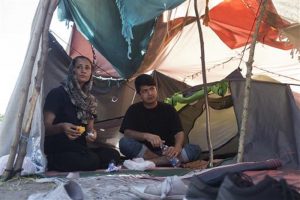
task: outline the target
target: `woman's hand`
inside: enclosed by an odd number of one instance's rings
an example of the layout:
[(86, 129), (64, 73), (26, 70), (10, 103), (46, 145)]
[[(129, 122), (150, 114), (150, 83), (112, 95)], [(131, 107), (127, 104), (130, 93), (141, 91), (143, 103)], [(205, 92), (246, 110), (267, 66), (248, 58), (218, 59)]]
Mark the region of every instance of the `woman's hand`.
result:
[(77, 126), (73, 124), (69, 123), (62, 123), (61, 126), (63, 131), (67, 136), (70, 140), (74, 140), (78, 138), (81, 134), (80, 133), (77, 129)]
[(87, 141), (90, 142), (94, 142), (97, 138), (97, 134), (96, 130), (93, 129), (92, 131), (88, 131), (88, 133), (86, 137)]

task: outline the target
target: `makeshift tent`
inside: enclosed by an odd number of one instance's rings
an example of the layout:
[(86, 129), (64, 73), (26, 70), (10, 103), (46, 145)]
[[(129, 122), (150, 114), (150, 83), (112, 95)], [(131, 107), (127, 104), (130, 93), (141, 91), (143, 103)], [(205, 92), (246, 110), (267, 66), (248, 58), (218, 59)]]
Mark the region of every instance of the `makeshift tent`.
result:
[[(123, 116), (129, 106), (134, 102), (140, 101), (137, 95), (135, 97), (133, 81), (127, 83), (120, 81), (119, 84), (105, 80), (96, 79), (94, 84), (93, 93), (99, 101), (98, 110), (99, 115), (95, 125), (100, 134), (100, 142), (107, 142), (118, 147), (118, 139), (123, 136), (118, 131)], [(212, 121), (213, 143), (217, 156), (231, 155), (237, 152), (237, 127), (236, 118), (233, 111), (231, 96), (224, 98), (218, 98), (210, 98), (214, 112), (212, 112)], [(179, 112), (187, 138), (189, 142), (201, 145), (203, 151), (208, 152), (205, 133), (205, 117), (203, 110), (204, 98), (194, 104), (189, 105), (180, 110)], [(49, 54), (49, 58), (45, 73), (49, 74), (44, 80), (44, 96), (48, 93), (50, 89), (59, 85), (64, 79), (66, 75), (69, 58), (56, 41), (52, 35), (50, 46), (52, 50)], [(184, 93), (191, 93), (196, 89), (200, 89), (199, 86), (193, 88), (181, 82), (177, 81), (158, 72), (154, 72), (153, 75), (158, 84), (159, 98), (163, 100), (178, 91), (185, 91)]]
[[(73, 20), (82, 37), (88, 39), (92, 46), (84, 46), (90, 53), (86, 54), (84, 50), (76, 49), (81, 54), (89, 55), (95, 61), (101, 57), (104, 61), (97, 64), (102, 65), (113, 66), (116, 71), (107, 73), (101, 72), (101, 76), (108, 79), (96, 80), (94, 90), (103, 106), (99, 107), (100, 116), (99, 120), (115, 119), (122, 116), (127, 108), (134, 101), (134, 92), (131, 81), (125, 83), (125, 79), (133, 78), (136, 74), (154, 70), (177, 80), (180, 85), (172, 88), (172, 92), (181, 91), (191, 86), (202, 84), (199, 42), (192, 1), (164, 1), (158, 0), (148, 1), (140, 0), (135, 2), (115, 1), (92, 1), (88, 3), (76, 0), (60, 0), (59, 5), (61, 19)], [(212, 21), (209, 27), (203, 27), (205, 41), (206, 61), (208, 82), (219, 81), (239, 67), (245, 73), (245, 59), (249, 50), (244, 46), (233, 50), (223, 43), (211, 28), (218, 18), (224, 19), (227, 24), (226, 17), (235, 18), (240, 15), (237, 4), (244, 2), (254, 6), (243, 7), (243, 10), (251, 9), (251, 14), (256, 13), (260, 1), (252, 0), (234, 0), (226, 1), (227, 4), (233, 6), (232, 15), (222, 12), (217, 12), (220, 1), (211, 0), (210, 4)], [(49, 51), (42, 88), (34, 110), (30, 138), (21, 135), (21, 140), (28, 140), (28, 153), (39, 165), (46, 166), (42, 151), (43, 138), (42, 111), (43, 99), (51, 87), (55, 87), (63, 78), (69, 59), (63, 49), (59, 48), (54, 39), (50, 37), (49, 43), (51, 51)], [(25, 117), (30, 106), (26, 99), (30, 99), (34, 87), (39, 58), (44, 58), (44, 55), (33, 55), (29, 51), (21, 74), (8, 106), (0, 135), (0, 156), (8, 154), (14, 133), (18, 132), (18, 119), (22, 120), (25, 111), (22, 106), (25, 101), (26, 108)], [(289, 51), (278, 49), (259, 43), (256, 50), (253, 74), (264, 73), (282, 82), (299, 83), (300, 78), (299, 67), (299, 62), (297, 58), (292, 59)], [(280, 35), (280, 30), (290, 27), (291, 22), (300, 22), (299, 18), (291, 18), (283, 20), (275, 11), (271, 3), (268, 3), (268, 10), (274, 17), (275, 21), (269, 20), (263, 21), (267, 27), (262, 33), (266, 30), (271, 30), (271, 40), (286, 47), (297, 48), (286, 41), (290, 36)], [(41, 45), (40, 35), (36, 34), (38, 26), (43, 23), (44, 9), (49, 5), (49, 1), (41, 0), (33, 23), (32, 38), (29, 47)], [(259, 159), (265, 159), (273, 156), (280, 157), (284, 156), (282, 148), (290, 150), (295, 155), (299, 154), (298, 146), (299, 140), (292, 132), (290, 137), (285, 140), (285, 144), (276, 144), (271, 148), (280, 150), (279, 154), (265, 154)], [(286, 165), (295, 168), (299, 168), (298, 157), (286, 158)], [(80, 44), (75, 45), (76, 37), (74, 28), (71, 48), (80, 48)], [(205, 8), (205, 1), (198, 1), (199, 10), (204, 14)], [(242, 100), (242, 87), (234, 93), (239, 95), (233, 101)], [(297, 113), (296, 107), (290, 106), (286, 115), (290, 116), (293, 112)], [(164, 81), (159, 82), (161, 90), (168, 90), (168, 85)], [(299, 5), (293, 1), (292, 11), (299, 9)], [(250, 156), (245, 159), (255, 159), (254, 150), (249, 153)], [(297, 132), (296, 124), (290, 123), (288, 127), (293, 127), (293, 132)], [(268, 113), (272, 116), (273, 107), (266, 107)], [(258, 104), (258, 100), (253, 106), (258, 106), (265, 100), (261, 98)], [(278, 0), (277, 3), (285, 8), (286, 3)], [(268, 33), (259, 42), (268, 41)], [(244, 33), (248, 31), (250, 36), (249, 23)], [(274, 26), (271, 22), (277, 24), (278, 20), (281, 26)], [(257, 143), (262, 146), (267, 139)], [(278, 94), (291, 96), (287, 92)], [(263, 127), (260, 131), (271, 130)], [(31, 84), (30, 91), (28, 88), (31, 77)], [(237, 15), (233, 15), (233, 11), (237, 11)], [(267, 98), (273, 102), (275, 98)], [(283, 90), (289, 90), (284, 85)], [(286, 130), (280, 132), (285, 133), (290, 131)], [(249, 21), (254, 23), (255, 18)], [(34, 63), (28, 58), (33, 58)], [(169, 92), (165, 97), (173, 93)], [(240, 120), (238, 113), (238, 125)], [(286, 121), (277, 120), (282, 123)], [(282, 135), (277, 134), (280, 139)], [(291, 98), (288, 102), (294, 101)], [(24, 100), (20, 99), (20, 94)], [(253, 141), (249, 139), (249, 144)]]

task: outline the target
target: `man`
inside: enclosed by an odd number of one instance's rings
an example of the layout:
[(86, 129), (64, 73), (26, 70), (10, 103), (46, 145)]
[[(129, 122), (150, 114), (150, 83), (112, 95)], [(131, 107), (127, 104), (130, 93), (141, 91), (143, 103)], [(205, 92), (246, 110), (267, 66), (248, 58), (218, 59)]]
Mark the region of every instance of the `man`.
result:
[[(141, 102), (131, 105), (126, 113), (120, 129), (120, 133), (124, 133), (124, 137), (120, 140), (119, 145), (121, 153), (125, 155), (128, 158), (133, 158), (140, 157), (154, 162), (157, 166), (162, 166), (169, 165), (170, 159), (176, 157), (183, 163), (199, 159), (201, 151), (199, 146), (197, 145), (188, 144), (184, 146), (184, 132), (178, 115), (175, 109), (170, 105), (158, 101), (158, 96), (156, 83), (152, 76), (146, 74), (142, 74), (136, 78), (135, 83), (136, 92), (141, 97)], [(162, 145), (167, 145), (168, 147), (162, 153)]]

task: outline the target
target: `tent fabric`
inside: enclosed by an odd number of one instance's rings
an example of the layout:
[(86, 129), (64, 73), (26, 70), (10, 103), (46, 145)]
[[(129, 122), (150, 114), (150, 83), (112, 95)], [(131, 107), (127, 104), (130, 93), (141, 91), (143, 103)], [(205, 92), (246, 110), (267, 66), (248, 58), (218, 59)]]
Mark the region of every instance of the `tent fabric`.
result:
[[(219, 110), (212, 109), (214, 108), (209, 108), (210, 118), (210, 126), (212, 142), (213, 149), (217, 149), (224, 145), (233, 138), (237, 136), (238, 132), (237, 122), (236, 119), (233, 107)], [(204, 152), (208, 150), (208, 146), (206, 138), (206, 117), (205, 112), (197, 118), (194, 122), (192, 127), (193, 127), (190, 131), (188, 136), (190, 143), (196, 144), (200, 145), (201, 148)], [(235, 154), (237, 149), (238, 148), (233, 148), (226, 152), (222, 152), (222, 154)], [(237, 147), (237, 143), (236, 146)]]
[(69, 56), (73, 58), (80, 55), (83, 55), (89, 58), (94, 64), (96, 68), (95, 69), (95, 74), (96, 76), (100, 76), (106, 78), (120, 78), (120, 76), (109, 61), (96, 49), (87, 41), (81, 33), (77, 30), (76, 25), (73, 25), (72, 30), (72, 32), (70, 44)]
[[(157, 55), (179, 31), (181, 31), (184, 26), (189, 24), (197, 20), (193, 17), (184, 17), (175, 19), (167, 22), (163, 22), (163, 18), (161, 15), (156, 22), (155, 26), (155, 30), (148, 45), (147, 53), (146, 53), (142, 62), (136, 73), (131, 77), (134, 77), (142, 73), (148, 72), (155, 69), (149, 67), (155, 59)], [(100, 76), (104, 78), (120, 78), (120, 76), (109, 61), (96, 49), (87, 41), (81, 33), (77, 29), (75, 24), (72, 28), (72, 34), (70, 44), (69, 56), (73, 58), (79, 55), (84, 55), (88, 57), (93, 60), (96, 67), (96, 76)]]
[[(147, 50), (147, 47), (153, 31), (155, 21), (155, 17), (164, 11), (172, 8), (182, 3), (182, 0), (170, 0), (160, 1), (162, 0), (150, 1), (142, 0), (133, 2), (131, 1), (119, 1), (115, 2), (110, 0), (96, 1), (97, 0), (89, 1), (89, 5), (84, 2), (77, 0), (61, 0), (58, 6), (61, 20), (70, 20), (74, 21), (78, 29), (101, 54), (113, 65), (122, 78), (128, 78), (137, 70)], [(131, 12), (132, 8), (136, 12)], [(128, 58), (129, 55), (131, 59)]]
[[(32, 58), (28, 59), (25, 59), (17, 80), (15, 87), (13, 91), (6, 109), (5, 117), (1, 126), (0, 137), (0, 156), (8, 154), (10, 146), (12, 143), (15, 136), (14, 134), (22, 134), (17, 132), (18, 128), (18, 120), (28, 113), (30, 109), (26, 108), (24, 113), (23, 108), (23, 104), (22, 100), (27, 102), (32, 94), (34, 85), (29, 83), (34, 82), (38, 67), (38, 62), (37, 62), (40, 58), (40, 56), (36, 56), (36, 59), (33, 65), (28, 65), (32, 60)], [(41, 12), (43, 5), (41, 1), (37, 8), (32, 24), (31, 37), (35, 33), (38, 26), (41, 22), (43, 13)], [(35, 44), (34, 39), (29, 41), (28, 50), (34, 51), (34, 46), (38, 44), (36, 42)], [(40, 115), (39, 111), (35, 110), (33, 118), (36, 119), (37, 115)], [(26, 52), (26, 57), (30, 56), (30, 52)], [(29, 144), (32, 141), (28, 139)], [(35, 135), (32, 134), (33, 130), (31, 130), (31, 135)], [(28, 66), (27, 68), (23, 66)], [(38, 106), (35, 107), (38, 108)]]
[[(156, 70), (177, 80), (184, 82), (189, 85), (193, 86), (202, 84), (202, 76), (200, 54), (200, 47), (198, 30), (196, 22), (185, 26), (181, 33), (176, 35), (157, 57), (153, 63), (153, 66), (156, 66)], [(237, 52), (230, 51), (228, 47), (220, 41), (220, 40), (212, 30), (207, 27), (203, 27), (203, 33), (205, 40), (205, 53), (207, 81), (209, 82), (213, 82), (221, 80), (226, 77), (229, 73), (237, 68), (238, 64)], [(220, 65), (217, 63), (222, 63), (223, 61), (225, 65)], [(231, 63), (227, 65), (226, 61)]]
[[(201, 68), (199, 34), (198, 33), (197, 25), (195, 22), (185, 26), (157, 55), (149, 68), (154, 69), (168, 76), (192, 86), (203, 84), (202, 77), (202, 72)], [(202, 26), (204, 41), (207, 82), (213, 82), (221, 80), (228, 74), (237, 68), (241, 69), (244, 77), (246, 72), (246, 62), (249, 56), (249, 47), (242, 47), (234, 49), (229, 48), (210, 27)], [(265, 74), (281, 82), (287, 83), (300, 84), (300, 75), (296, 69), (299, 69), (300, 64), (296, 56), (292, 57), (289, 51), (272, 47), (259, 42), (256, 45), (254, 57), (253, 69), (252, 73), (255, 75), (260, 74)], [(193, 5), (189, 0), (164, 15), (170, 16), (174, 19), (181, 17), (190, 16), (194, 16)], [(293, 2), (294, 8), (284, 1), (276, 0), (276, 9), (280, 8), (281, 12), (285, 7), (285, 15), (296, 13), (298, 4)], [(210, 13), (219, 5), (220, 1), (209, 0)], [(201, 14), (203, 14), (203, 5), (200, 5), (205, 1), (198, 1), (198, 7)], [(240, 19), (244, 19), (244, 17), (233, 17), (232, 20)], [(226, 9), (224, 18), (230, 13)], [(252, 25), (255, 20), (253, 18)]]
[(286, 36), (290, 42), (295, 46), (293, 47), (299, 51), (300, 51), (300, 38), (299, 40), (300, 32), (300, 24), (298, 23), (294, 23), (296, 24), (293, 24), (283, 29), (282, 30), (282, 34)]
[[(180, 34), (176, 35), (151, 64), (156, 71), (192, 86), (203, 84), (201, 66), (199, 37), (196, 23), (192, 23), (184, 27), (184, 28)], [(239, 67), (243, 76), (245, 76), (246, 70), (246, 62), (249, 56), (249, 48), (245, 48), (243, 47), (233, 50), (223, 43), (217, 35), (208, 27), (202, 27), (204, 37), (205, 55), (207, 80), (209, 83), (224, 79), (227, 75)], [(289, 51), (277, 49), (257, 42), (255, 51), (253, 67), (252, 71), (253, 75), (264, 74), (269, 76), (281, 82), (287, 83), (300, 84), (300, 74), (298, 70), (300, 65), (299, 61), (296, 56), (292, 58)]]
[(185, 26), (192, 23), (196, 21), (196, 18), (187, 16), (188, 17), (181, 17), (165, 22), (163, 19), (163, 15), (157, 19), (154, 32), (148, 45), (148, 49), (140, 66), (136, 73), (131, 77), (133, 77), (137, 76), (139, 74), (154, 70), (157, 66), (152, 65), (155, 60), (159, 54), (163, 51), (166, 45), (181, 32), (184, 27)]
[[(280, 159), (284, 168), (296, 169), (300, 169), (300, 126), (299, 122), (300, 118), (300, 111), (295, 102), (295, 100), (289, 86), (283, 84), (262, 82), (252, 81), (251, 85), (248, 115), (248, 121), (244, 147), (244, 161), (261, 161), (269, 159)], [(231, 90), (233, 98), (235, 111), (237, 118), (238, 124), (241, 124), (243, 105), (243, 99), (245, 83), (244, 81), (235, 81), (231, 83)]]
[(156, 71), (155, 71), (151, 74), (153, 74), (153, 77), (156, 82), (158, 87), (158, 91), (159, 97), (158, 97), (160, 101), (164, 101), (165, 98), (169, 97), (175, 93), (177, 92), (184, 91), (189, 88), (190, 88), (190, 86), (186, 84), (179, 81), (173, 79), (160, 73)]
[(265, 161), (237, 163), (236, 164), (220, 166), (213, 168), (205, 170), (194, 176), (198, 178), (206, 184), (215, 186), (221, 184), (226, 176), (231, 173), (239, 173), (247, 171), (269, 170), (275, 170), (281, 167), (282, 165), (281, 161), (277, 159), (272, 159)]
[(132, 32), (132, 28), (135, 26), (140, 25), (153, 19), (158, 16), (166, 10), (172, 9), (179, 5), (179, 4), (183, 3), (184, 0), (163, 0), (165, 1), (158, 0), (154, 0), (150, 1), (146, 0), (132, 1), (128, 1), (116, 0), (116, 3), (119, 9), (121, 17), (122, 23), (122, 34), (127, 42), (128, 44), (128, 56), (130, 56), (131, 50), (131, 40), (135, 38)]
[[(128, 78), (137, 69), (143, 58), (142, 52), (146, 51), (148, 42), (151, 36), (155, 20), (152, 20), (134, 28), (132, 33), (135, 37), (131, 43), (132, 51), (130, 55), (131, 59), (127, 58), (128, 45), (121, 33), (122, 31), (122, 24), (118, 8), (114, 1), (109, 0), (97, 1), (98, 0), (89, 1), (89, 5), (85, 2), (77, 0), (71, 1), (63, 0), (59, 3), (58, 7), (61, 13), (68, 13), (71, 15), (61, 15), (62, 20), (66, 19), (74, 21), (78, 29), (88, 40), (115, 68), (122, 78)], [(61, 6), (65, 4), (65, 7)]]
[(288, 20), (293, 23), (300, 23), (299, 8), (300, 10), (300, 0), (287, 1), (283, 0), (272, 0), (273, 3), (279, 15), (283, 17), (284, 19)]
[[(172, 10), (164, 12), (157, 20), (153, 29), (147, 45), (146, 44), (141, 52), (145, 53), (140, 59), (133, 57), (131, 61), (126, 57), (127, 47), (126, 41), (122, 38), (121, 44), (119, 41), (112, 41), (118, 43), (105, 44), (105, 42), (110, 42), (110, 40), (103, 41), (104, 35), (100, 38), (104, 45), (108, 45), (110, 49), (104, 49), (108, 51), (113, 50), (122, 49), (125, 54), (120, 55), (114, 54), (113, 61), (94, 44), (95, 49), (111, 62), (121, 77), (125, 77), (117, 68), (128, 72), (125, 78), (130, 78), (151, 70), (156, 70), (168, 76), (192, 86), (202, 84), (199, 37), (196, 23), (192, 21), (195, 20), (195, 15), (192, 1), (188, 0)], [(208, 82), (219, 81), (232, 71), (238, 67), (242, 70), (244, 76), (246, 72), (246, 67), (245, 63), (250, 49), (242, 47), (232, 50), (226, 45), (222, 41), (214, 31), (209, 27), (202, 27), (205, 41), (206, 68)], [(282, 82), (291, 83), (300, 83), (300, 74), (296, 73), (291, 73), (295, 68), (299, 67), (299, 63), (295, 55), (294, 59), (290, 57), (290, 52), (278, 49), (259, 43), (256, 47), (253, 66), (253, 74), (266, 74)], [(264, 31), (267, 30), (272, 37), (272, 42), (276, 37), (278, 40), (278, 27), (282, 28), (286, 25), (286, 21), (277, 16), (273, 6), (269, 6), (269, 16), (280, 24), (274, 25), (274, 21), (266, 20)], [(247, 3), (254, 1), (254, 7), (247, 12), (253, 20), (247, 20), (247, 24), (242, 26), (244, 33), (249, 32), (249, 26), (254, 23), (255, 9), (259, 4), (254, 0), (248, 0)], [(284, 15), (293, 14), (297, 5), (292, 9), (279, 0), (274, 0), (276, 3), (276, 10), (278, 7)], [(214, 8), (220, 5), (220, 1), (214, 0), (209, 1), (210, 13), (219, 12)], [(198, 9), (201, 16), (204, 12), (205, 6), (205, 1), (198, 1)], [(114, 29), (110, 27), (110, 30), (117, 31), (121, 31), (121, 21), (114, 23)], [(107, 19), (106, 22), (110, 24), (110, 15), (104, 12), (102, 17)], [(117, 37), (114, 32), (108, 35), (118, 40), (119, 37), (123, 37), (120, 33)], [(235, 32), (230, 32), (232, 41), (235, 44)], [(245, 17), (240, 16), (231, 18), (244, 20)], [(117, 66), (115, 62), (123, 64)], [(244, 12), (236, 13), (242, 15)], [(138, 38), (134, 37), (133, 42)], [(263, 41), (267, 41), (266, 36)], [(221, 17), (228, 20), (225, 16)], [(284, 13), (282, 8), (286, 9)], [(212, 17), (211, 23), (214, 22)], [(116, 16), (116, 20), (120, 19)], [(181, 19), (181, 23), (177, 24)], [(132, 49), (136, 48), (132, 45)], [(230, 31), (232, 27), (229, 27)]]
[[(227, 0), (229, 1), (224, 1), (216, 6), (210, 10), (209, 15), (210, 16), (209, 27), (213, 29), (223, 42), (233, 49), (246, 45), (247, 43), (251, 43), (252, 37), (248, 37), (254, 33), (255, 25), (254, 23), (256, 18), (258, 17), (260, 5), (262, 1), (258, 0)], [(285, 41), (279, 41), (280, 31), (278, 31), (286, 27), (291, 24), (279, 16), (272, 2), (273, 1), (267, 1), (265, 16), (262, 21), (259, 31), (257, 40), (262, 43), (278, 48), (283, 49), (290, 49), (294, 46), (290, 43)]]
[[(217, 152), (218, 149), (225, 145), (235, 137), (237, 137), (238, 131), (237, 123), (233, 107), (232, 97), (229, 95), (222, 97), (211, 93), (208, 97), (209, 108), (210, 118), (210, 124), (212, 144), (214, 150), (217, 155), (234, 155), (237, 151), (237, 141), (235, 140), (233, 146), (228, 149), (224, 148)], [(183, 126), (184, 131), (186, 135), (186, 141), (193, 144), (199, 144), (203, 152), (208, 152), (208, 146), (206, 136), (206, 117), (205, 100), (203, 97), (198, 100), (185, 106), (178, 112)], [(200, 86), (195, 86), (184, 91), (183, 94), (189, 94), (197, 91), (202, 89), (203, 85), (198, 85)], [(197, 90), (193, 89), (196, 88)]]

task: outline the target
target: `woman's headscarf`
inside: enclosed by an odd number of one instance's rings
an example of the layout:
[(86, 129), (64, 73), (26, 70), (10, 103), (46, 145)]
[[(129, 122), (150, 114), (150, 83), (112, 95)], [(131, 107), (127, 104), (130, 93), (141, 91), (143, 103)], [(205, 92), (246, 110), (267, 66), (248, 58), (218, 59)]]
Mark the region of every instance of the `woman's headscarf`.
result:
[(93, 77), (92, 74), (88, 82), (83, 85), (83, 88), (81, 88), (75, 74), (75, 64), (77, 59), (86, 59), (90, 61), (89, 59), (83, 56), (79, 56), (79, 57), (74, 58), (70, 65), (69, 64), (68, 76), (67, 78), (62, 84), (64, 88), (68, 94), (71, 100), (71, 101), (75, 106), (77, 110), (77, 117), (83, 124), (87, 124), (89, 120), (94, 119), (96, 116), (97, 112), (96, 107), (97, 109), (97, 101), (95, 97), (90, 93), (92, 88), (93, 81)]

